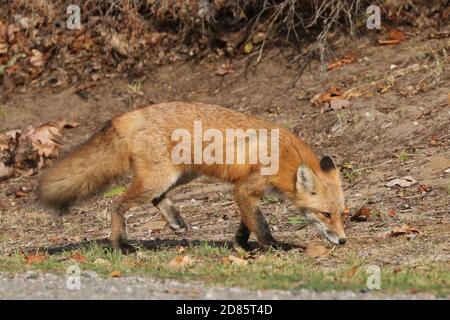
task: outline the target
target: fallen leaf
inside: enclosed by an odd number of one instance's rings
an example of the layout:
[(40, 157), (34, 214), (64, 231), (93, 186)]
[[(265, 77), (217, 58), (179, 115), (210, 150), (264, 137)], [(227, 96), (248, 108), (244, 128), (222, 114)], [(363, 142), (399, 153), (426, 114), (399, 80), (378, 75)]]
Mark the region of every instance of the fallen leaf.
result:
[(418, 192), (422, 193), (426, 193), (431, 191), (433, 189), (428, 185), (424, 184), (420, 184), (418, 187)]
[(81, 254), (82, 253), (77, 252), (73, 254), (72, 254), (70, 258), (74, 260), (79, 263), (82, 263), (86, 262), (86, 257)]
[(343, 65), (350, 64), (354, 62), (356, 58), (356, 54), (352, 53), (349, 53), (345, 55), (345, 56), (338, 60), (332, 63), (328, 64), (327, 69), (328, 71), (334, 69)]
[(113, 33), (110, 39), (110, 42), (111, 48), (120, 54), (124, 56), (127, 56), (129, 52), (129, 48), (128, 43), (124, 38), (123, 36), (116, 33)]
[(31, 49), (31, 53), (30, 62), (32, 66), (39, 68), (44, 66), (45, 62), (45, 57), (39, 50), (35, 49)]
[(323, 246), (319, 244), (308, 243), (306, 247), (305, 254), (313, 258), (316, 258), (321, 257), (325, 255), (329, 252), (329, 249), (328, 249)]
[(234, 68), (230, 61), (226, 61), (217, 69), (216, 74), (217, 75), (222, 76), (226, 76), (224, 75), (229, 74), (233, 72), (234, 70)]
[(387, 214), (389, 215), (387, 216), (394, 217), (396, 216), (396, 211), (393, 209), (389, 209)]
[(97, 258), (94, 262), (94, 264), (105, 266), (109, 266), (110, 264), (111, 263), (107, 260), (101, 258)]
[(21, 190), (15, 190), (14, 193), (16, 198), (21, 198), (27, 196), (27, 193)]
[(387, 27), (389, 28), (389, 39), (385, 40), (378, 40), (378, 43), (381, 45), (391, 45), (398, 44), (403, 41), (406, 40), (406, 37), (403, 32), (391, 27)]
[(390, 187), (397, 185), (401, 187), (408, 187), (413, 185), (417, 183), (417, 182), (413, 177), (409, 176), (406, 176), (404, 177), (391, 180), (385, 184), (385, 186)]
[(310, 100), (310, 102), (317, 105), (325, 103), (330, 101), (334, 99), (342, 99), (342, 93), (340, 88), (333, 86), (331, 86), (328, 90), (323, 93), (317, 94)]
[(411, 233), (417, 234), (421, 234), (421, 233), (417, 228), (408, 226), (409, 225), (404, 224), (403, 225), (396, 227), (393, 228), (390, 233), (391, 236), (397, 236), (405, 234), (413, 234)]
[(170, 267), (175, 268), (187, 267), (191, 265), (193, 263), (193, 259), (188, 256), (179, 256), (175, 258), (169, 263), (169, 265)]
[(118, 278), (122, 276), (122, 272), (118, 270), (115, 270), (111, 272), (109, 276), (113, 278)]
[(221, 258), (221, 263), (224, 265), (230, 265), (231, 263), (229, 256), (226, 256)]
[(24, 135), (24, 137), (29, 139), (38, 152), (39, 156), (52, 157), (57, 157), (58, 153), (59, 146), (58, 139), (61, 135), (61, 129), (54, 123), (47, 123), (36, 128), (30, 127)]
[(41, 263), (47, 260), (47, 257), (44, 255), (38, 253), (34, 254), (25, 254), (22, 250), (21, 253), (24, 257), (26, 261), (26, 264), (30, 264), (28, 265), (34, 264)]
[(332, 99), (334, 100), (330, 100), (329, 102), (325, 107), (321, 109), (321, 113), (328, 111), (334, 110), (338, 110), (343, 109), (351, 105), (351, 103), (349, 100), (345, 99)]
[(369, 220), (371, 217), (371, 213), (372, 209), (362, 206), (357, 212), (351, 216), (350, 220), (355, 221), (361, 222)]
[(62, 240), (61, 237), (57, 236), (51, 236), (47, 239), (52, 242), (58, 242)]
[(253, 44), (250, 42), (249, 42), (245, 44), (244, 49), (243, 48), (244, 53), (248, 54), (252, 52), (253, 50)]
[(348, 278), (352, 278), (356, 273), (358, 270), (359, 269), (355, 266), (352, 267), (347, 270), (347, 276)]
[(248, 261), (232, 255), (229, 255), (228, 258), (231, 264), (234, 265), (240, 266), (244, 266), (248, 265)]

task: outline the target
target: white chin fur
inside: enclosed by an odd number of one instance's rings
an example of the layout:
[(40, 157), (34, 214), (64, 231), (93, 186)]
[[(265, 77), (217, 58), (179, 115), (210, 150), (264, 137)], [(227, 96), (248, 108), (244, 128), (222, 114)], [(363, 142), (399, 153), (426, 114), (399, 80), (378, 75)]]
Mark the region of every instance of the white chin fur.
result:
[(331, 235), (327, 233), (326, 235), (325, 235), (328, 240), (332, 243), (338, 245), (340, 244), (339, 241), (338, 237), (336, 235), (332, 234)]
[(316, 221), (315, 220), (314, 225), (325, 238), (329, 241), (334, 244), (339, 245), (339, 239), (335, 233), (327, 231), (322, 224)]

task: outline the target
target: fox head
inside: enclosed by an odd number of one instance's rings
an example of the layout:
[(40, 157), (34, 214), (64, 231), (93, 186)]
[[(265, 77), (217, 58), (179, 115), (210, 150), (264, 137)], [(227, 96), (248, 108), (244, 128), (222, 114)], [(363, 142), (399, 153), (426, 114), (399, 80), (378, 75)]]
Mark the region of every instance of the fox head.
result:
[(334, 244), (346, 244), (346, 237), (343, 226), (342, 220), (342, 216), (344, 209), (344, 197), (338, 171), (332, 159), (328, 156), (324, 156), (320, 162), (320, 171), (314, 172), (307, 164), (301, 164), (298, 168), (297, 172), (295, 204), (301, 209), (306, 219), (325, 237)]

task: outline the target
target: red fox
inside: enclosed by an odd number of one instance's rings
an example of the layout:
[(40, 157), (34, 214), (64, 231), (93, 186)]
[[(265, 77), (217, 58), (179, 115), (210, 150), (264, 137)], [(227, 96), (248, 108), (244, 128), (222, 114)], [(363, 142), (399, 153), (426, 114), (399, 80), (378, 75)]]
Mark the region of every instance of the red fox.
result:
[[(259, 208), (259, 200), (267, 189), (274, 190), (292, 202), (322, 235), (335, 245), (347, 242), (341, 218), (344, 208), (344, 198), (338, 171), (330, 156), (324, 156), (320, 161), (308, 145), (291, 132), (266, 121), (219, 106), (200, 103), (171, 102), (153, 105), (115, 117), (102, 129), (81, 146), (57, 161), (43, 173), (38, 186), (38, 196), (41, 202), (62, 212), (66, 211), (74, 201), (84, 199), (106, 187), (113, 179), (123, 175), (131, 168), (134, 178), (126, 193), (119, 199), (111, 215), (112, 225), (110, 237), (113, 248), (126, 250), (131, 248), (126, 242), (126, 228), (124, 216), (128, 209), (145, 201), (150, 201), (158, 208), (173, 230), (180, 233), (186, 231), (187, 227), (176, 208), (166, 196), (169, 191), (202, 175), (218, 178), (234, 185), (234, 198), (237, 205), (241, 221), (235, 236), (235, 243), (247, 249), (250, 232), (254, 233), (261, 246), (277, 245)], [(256, 130), (273, 130), (279, 134), (270, 136), (270, 151), (277, 156), (278, 163), (272, 171), (263, 175), (262, 170), (267, 164), (267, 159), (249, 161), (257, 149), (248, 149), (241, 163), (230, 161), (225, 162), (197, 159), (196, 146), (207, 149), (208, 141), (195, 141), (183, 151), (182, 160), (173, 158), (180, 145), (174, 139), (174, 132), (193, 134), (199, 122), (209, 133), (228, 135), (228, 129), (246, 130), (245, 142), (250, 141)], [(210, 154), (220, 160), (219, 154), (237, 146), (236, 154), (242, 146), (216, 136), (214, 142), (218, 147)]]

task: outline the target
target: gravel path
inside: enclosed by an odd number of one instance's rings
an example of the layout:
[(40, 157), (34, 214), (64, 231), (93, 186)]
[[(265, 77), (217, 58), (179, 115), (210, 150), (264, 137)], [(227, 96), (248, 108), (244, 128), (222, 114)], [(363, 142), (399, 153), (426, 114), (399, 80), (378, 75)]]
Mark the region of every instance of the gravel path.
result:
[(67, 278), (53, 274), (30, 272), (14, 276), (0, 275), (0, 299), (125, 299), (236, 299), (366, 299), (434, 299), (433, 295), (426, 294), (404, 295), (387, 295), (373, 292), (367, 293), (344, 291), (335, 291), (317, 292), (309, 290), (290, 291), (270, 290), (262, 290), (254, 291), (238, 288), (205, 287), (199, 283), (183, 283), (176, 281), (137, 277), (104, 278), (100, 277), (94, 272), (90, 271), (82, 273), (80, 278), (81, 288), (69, 290), (66, 284)]

